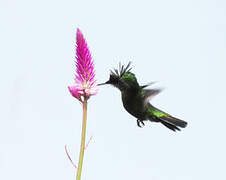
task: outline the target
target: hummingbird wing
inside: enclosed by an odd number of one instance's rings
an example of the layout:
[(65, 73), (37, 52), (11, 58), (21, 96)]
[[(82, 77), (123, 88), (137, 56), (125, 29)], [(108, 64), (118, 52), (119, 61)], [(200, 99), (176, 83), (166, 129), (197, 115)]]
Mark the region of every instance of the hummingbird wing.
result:
[(143, 90), (145, 88), (156, 83), (154, 80), (153, 82), (151, 82), (147, 84), (140, 86)]
[(144, 89), (143, 92), (144, 90), (143, 96), (144, 106), (148, 104), (151, 98), (152, 98), (158, 94), (163, 90), (161, 89)]

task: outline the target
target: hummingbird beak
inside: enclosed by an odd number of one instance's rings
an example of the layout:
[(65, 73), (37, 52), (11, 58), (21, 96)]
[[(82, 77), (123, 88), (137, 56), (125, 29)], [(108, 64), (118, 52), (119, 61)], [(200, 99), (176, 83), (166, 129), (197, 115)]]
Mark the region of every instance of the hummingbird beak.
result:
[(97, 84), (98, 86), (105, 85), (111, 83), (108, 81), (104, 83)]

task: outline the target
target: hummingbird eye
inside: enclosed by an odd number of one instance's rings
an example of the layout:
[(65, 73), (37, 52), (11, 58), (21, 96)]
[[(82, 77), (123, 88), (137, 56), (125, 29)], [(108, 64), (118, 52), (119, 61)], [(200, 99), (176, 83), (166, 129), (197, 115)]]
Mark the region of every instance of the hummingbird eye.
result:
[(113, 84), (117, 84), (119, 79), (119, 78), (112, 75), (110, 75), (110, 77), (109, 81)]

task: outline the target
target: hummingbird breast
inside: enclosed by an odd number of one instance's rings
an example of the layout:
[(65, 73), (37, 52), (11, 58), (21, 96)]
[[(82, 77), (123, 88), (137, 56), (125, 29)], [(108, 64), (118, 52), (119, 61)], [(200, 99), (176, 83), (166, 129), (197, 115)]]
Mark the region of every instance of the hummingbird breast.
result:
[(122, 100), (124, 108), (132, 115), (141, 120), (145, 120), (146, 119), (145, 114), (145, 110), (142, 98), (141, 97), (139, 94), (140, 93), (128, 92), (122, 92), (121, 94), (122, 96)]

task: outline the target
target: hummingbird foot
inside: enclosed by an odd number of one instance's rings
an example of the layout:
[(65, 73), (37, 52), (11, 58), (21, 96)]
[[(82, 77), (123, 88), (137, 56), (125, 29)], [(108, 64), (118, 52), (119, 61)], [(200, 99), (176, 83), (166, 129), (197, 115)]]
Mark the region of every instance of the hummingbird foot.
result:
[[(142, 120), (138, 119), (137, 120), (137, 126), (141, 128), (146, 125), (144, 123)], [(142, 123), (142, 127), (141, 125)], [(141, 124), (140, 125), (140, 123), (141, 123)]]

